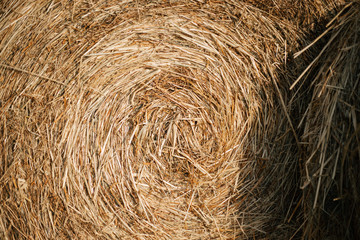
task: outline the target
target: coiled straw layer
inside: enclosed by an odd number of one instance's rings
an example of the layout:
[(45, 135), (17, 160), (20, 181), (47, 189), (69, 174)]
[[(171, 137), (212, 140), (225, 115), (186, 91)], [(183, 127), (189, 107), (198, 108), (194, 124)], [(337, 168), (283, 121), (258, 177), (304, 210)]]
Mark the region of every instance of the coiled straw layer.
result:
[[(302, 87), (301, 78), (294, 82), (312, 55), (304, 50), (301, 60), (293, 60), (292, 53), (304, 38), (304, 30), (286, 17), (281, 17), (257, 1), (103, 1), (13, 1), (0, 2), (0, 145), (1, 149), (0, 178), (0, 237), (6, 239), (245, 239), (254, 238), (287, 239), (302, 236), (316, 238), (316, 233), (306, 227), (315, 222), (315, 215), (307, 215), (309, 202), (317, 204), (320, 196), (305, 198), (312, 194), (313, 189), (300, 190), (301, 175), (305, 180), (305, 158), (319, 149), (303, 148), (304, 141), (319, 142), (315, 137), (307, 139), (310, 127), (317, 128), (316, 116), (307, 111), (300, 100), (303, 95), (310, 96)], [(326, 117), (326, 105), (319, 117)], [(292, 83), (297, 93), (289, 91)], [(299, 116), (308, 119), (300, 122)], [(310, 20), (305, 16), (301, 21)]]

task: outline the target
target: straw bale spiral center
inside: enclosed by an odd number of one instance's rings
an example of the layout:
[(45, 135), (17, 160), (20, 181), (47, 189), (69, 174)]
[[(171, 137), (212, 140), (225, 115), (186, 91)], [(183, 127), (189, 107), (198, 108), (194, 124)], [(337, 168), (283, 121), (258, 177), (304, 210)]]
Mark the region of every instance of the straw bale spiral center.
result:
[[(81, 172), (89, 172), (87, 179), (79, 179), (79, 185), (88, 186), (92, 195), (96, 196), (102, 191), (99, 184), (100, 172), (106, 170), (102, 177), (106, 184), (102, 187), (109, 188), (115, 198), (120, 200), (115, 203), (125, 207), (130, 215), (145, 216), (148, 221), (165, 224), (178, 219), (180, 226), (173, 226), (174, 232), (188, 230), (194, 232), (198, 221), (208, 227), (222, 222), (232, 229), (236, 221), (236, 205), (232, 206), (233, 221), (223, 215), (229, 211), (222, 203), (239, 196), (233, 195), (240, 170), (239, 160), (244, 153), (241, 149), (242, 131), (248, 123), (249, 105), (244, 102), (253, 95), (247, 85), (239, 85), (238, 77), (239, 72), (225, 56), (230, 59), (237, 55), (234, 50), (223, 48), (224, 44), (220, 34), (212, 31), (229, 31), (225, 29), (202, 29), (193, 22), (189, 24), (188, 20), (174, 23), (173, 19), (161, 23), (167, 28), (156, 25), (133, 25), (116, 31), (90, 50), (84, 57), (81, 77), (83, 85), (76, 101), (79, 105), (72, 114), (83, 117), (72, 123), (74, 132), (67, 135), (85, 148), (73, 148), (73, 144), (67, 146), (67, 152), (73, 160), (73, 166)], [(249, 91), (248, 97), (243, 95), (243, 91)], [(219, 222), (213, 221), (215, 215)], [(186, 21), (188, 26), (181, 27)], [(203, 211), (205, 205), (208, 212)]]

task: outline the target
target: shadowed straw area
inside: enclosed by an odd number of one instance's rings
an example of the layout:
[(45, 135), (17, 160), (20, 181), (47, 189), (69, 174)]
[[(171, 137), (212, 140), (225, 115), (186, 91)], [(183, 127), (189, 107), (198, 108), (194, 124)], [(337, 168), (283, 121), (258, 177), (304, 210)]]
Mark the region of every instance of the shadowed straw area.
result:
[[(302, 138), (303, 144), (302, 168), (303, 184), (302, 182), (304, 209), (304, 238), (309, 239), (358, 239), (360, 235), (360, 193), (359, 189), (360, 183), (359, 179), (360, 166), (359, 162), (360, 156), (359, 124), (360, 112), (360, 83), (360, 1), (354, 1), (345, 6), (328, 24), (323, 36), (324, 40), (320, 38), (316, 41), (322, 41), (320, 52), (312, 61), (294, 84), (302, 82), (302, 76), (306, 76), (305, 81), (310, 82), (311, 98), (299, 125), (304, 127)], [(302, 56), (303, 50), (294, 56)], [(309, 46), (307, 52), (314, 47)]]
[[(264, 178), (260, 173), (265, 161), (269, 161), (273, 146), (268, 142), (279, 134), (276, 125), (284, 121), (277, 117), (282, 111), (273, 100), (280, 92), (277, 79), (280, 64), (286, 57), (285, 40), (293, 36), (291, 27), (250, 5), (234, 1), (220, 1), (215, 3), (146, 1), (127, 2), (91, 1), (68, 2), (64, 1), (35, 2), (7, 1), (2, 7), (0, 26), (1, 89), (0, 94), (1, 117), (0, 122), (1, 144), (1, 208), (0, 229), (5, 239), (209, 239), (228, 239), (264, 236), (269, 226), (282, 217), (281, 212), (277, 213), (277, 201), (263, 201), (257, 188)], [(268, 197), (273, 200), (284, 196), (274, 191)]]

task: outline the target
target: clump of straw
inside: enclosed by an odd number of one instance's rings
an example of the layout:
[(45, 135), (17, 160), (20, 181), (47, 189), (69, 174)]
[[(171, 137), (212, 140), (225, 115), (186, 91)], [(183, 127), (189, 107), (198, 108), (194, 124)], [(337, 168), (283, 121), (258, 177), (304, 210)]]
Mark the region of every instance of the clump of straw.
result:
[[(304, 126), (304, 132), (301, 139), (304, 143), (303, 164), (303, 185), (304, 218), (305, 222), (303, 234), (306, 239), (323, 239), (330, 237), (345, 239), (354, 239), (360, 235), (359, 228), (360, 207), (359, 202), (360, 195), (359, 186), (360, 182), (358, 175), (360, 169), (359, 160), (359, 150), (360, 143), (359, 139), (360, 88), (359, 84), (360, 70), (360, 7), (359, 2), (355, 1), (347, 5), (328, 23), (326, 31), (322, 35), (326, 39), (320, 52), (294, 84), (294, 85), (301, 81), (304, 75), (311, 82), (312, 96), (310, 103), (307, 107), (300, 124)], [(311, 49), (312, 44), (305, 49)], [(315, 41), (321, 41), (320, 37)], [(298, 55), (305, 51), (301, 51)]]

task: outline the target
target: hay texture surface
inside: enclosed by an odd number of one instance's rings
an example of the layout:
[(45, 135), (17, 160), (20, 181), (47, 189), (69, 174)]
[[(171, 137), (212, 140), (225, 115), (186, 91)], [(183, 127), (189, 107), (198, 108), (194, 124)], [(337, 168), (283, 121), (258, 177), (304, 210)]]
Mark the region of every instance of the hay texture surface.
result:
[(1, 216), (0, 220), (1, 238), (12, 239), (223, 239), (247, 238), (265, 234), (274, 219), (279, 218), (271, 212), (276, 202), (259, 201), (256, 187), (260, 182), (258, 163), (268, 160), (271, 150), (266, 149), (265, 131), (271, 132), (280, 107), (273, 106), (277, 87), (276, 81), (278, 66), (286, 57), (284, 36), (290, 39), (290, 27), (277, 23), (277, 19), (244, 3), (221, 1), (217, 3), (145, 1), (126, 2), (56, 1), (4, 1), (2, 7), (0, 26), (1, 110), (0, 128), (1, 138)]
[[(300, 125), (304, 125), (304, 132), (302, 138), (304, 145), (302, 174), (303, 178), (302, 184), (304, 204), (304, 236), (308, 239), (323, 239), (327, 238), (356, 239), (360, 236), (360, 179), (359, 175), (360, 167), (359, 161), (360, 157), (360, 127), (359, 123), (360, 113), (360, 32), (360, 1), (355, 1), (343, 7), (335, 17), (327, 25), (327, 29), (320, 35), (324, 38), (317, 41), (323, 41), (320, 51), (299, 77), (299, 82), (303, 75), (310, 86), (311, 100), (307, 106)], [(314, 48), (312, 43), (307, 49)]]
[(359, 1), (348, 2), (344, 0), (292, 1), (279, 0), (217, 1), (89, 1), (40, 1), (6, 0), (0, 2), (0, 239), (277, 239), (353, 239), (359, 235), (359, 117), (359, 48)]

